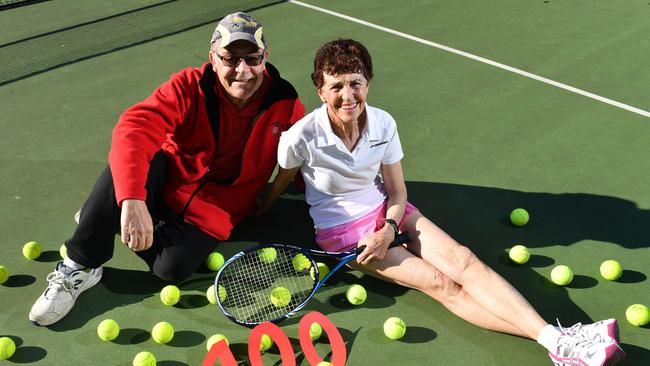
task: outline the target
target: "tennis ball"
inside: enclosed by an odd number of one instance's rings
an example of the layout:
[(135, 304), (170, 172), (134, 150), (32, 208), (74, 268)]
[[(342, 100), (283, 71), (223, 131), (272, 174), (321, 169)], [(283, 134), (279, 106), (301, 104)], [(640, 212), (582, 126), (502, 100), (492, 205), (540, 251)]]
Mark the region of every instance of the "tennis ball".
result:
[(152, 337), (156, 343), (165, 344), (172, 340), (174, 336), (174, 329), (172, 325), (168, 322), (163, 321), (155, 324), (152, 330)]
[(626, 313), (626, 317), (629, 323), (633, 325), (638, 327), (646, 325), (650, 322), (650, 313), (648, 307), (642, 304), (633, 304), (627, 308)]
[(64, 243), (63, 246), (62, 244), (59, 250), (59, 253), (62, 259), (65, 259), (67, 256), (67, 248)]
[[(319, 274), (319, 281), (322, 281), (324, 277), (328, 274), (330, 270), (328, 266), (324, 263), (320, 262), (317, 263), (317, 267)], [(315, 279), (315, 273), (314, 275), (315, 270), (313, 266), (310, 270), (310, 275), (312, 279)]]
[(257, 251), (258, 256), (261, 262), (266, 263), (271, 263), (275, 260), (277, 256), (277, 252), (275, 248), (269, 247), (265, 248), (263, 248)]
[(317, 366), (333, 366), (333, 364), (329, 362), (325, 361), (322, 361), (318, 363)]
[(397, 340), (401, 338), (405, 335), (406, 329), (406, 325), (403, 320), (397, 317), (391, 317), (386, 320), (383, 326), (384, 334), (389, 338), (393, 340)]
[(525, 209), (521, 208), (516, 208), (511, 212), (510, 217), (511, 222), (516, 226), (523, 226), (527, 224), (530, 218), (529, 214)]
[(105, 319), (98, 325), (97, 330), (97, 334), (101, 340), (109, 342), (115, 339), (119, 335), (120, 329), (118, 324), (115, 320), (111, 319)]
[(367, 293), (364, 287), (358, 284), (354, 284), (349, 287), (346, 291), (346, 297), (349, 302), (354, 305), (359, 305), (366, 301)]
[(291, 292), (287, 288), (283, 287), (276, 287), (271, 291), (270, 299), (273, 305), (278, 308), (285, 307), (290, 303), (291, 299)]
[(509, 253), (509, 257), (512, 261), (516, 263), (521, 264), (527, 263), (530, 257), (530, 253), (527, 247), (526, 247), (522, 245), (515, 245), (510, 249)]
[(323, 332), (322, 326), (318, 323), (314, 322), (310, 327), (310, 332), (309, 332), (312, 342), (318, 339), (322, 334), (322, 330)]
[(300, 273), (305, 273), (310, 269), (312, 265), (310, 260), (303, 254), (296, 254), (292, 259), (292, 264), (295, 270)]
[(206, 296), (208, 300), (211, 304), (216, 304), (217, 302), (215, 293), (214, 289), (214, 285), (211, 285), (206, 292)]
[(606, 260), (601, 264), (600, 269), (600, 273), (606, 280), (614, 281), (620, 278), (622, 274), (623, 270), (621, 265), (618, 261), (614, 260)]
[(0, 284), (2, 284), (6, 282), (10, 276), (10, 274), (9, 270), (5, 267), (0, 265)]
[(0, 340), (0, 359), (2, 360), (6, 360), (13, 356), (14, 353), (16, 348), (14, 341), (11, 338), (7, 337), (1, 337)]
[(227, 297), (227, 293), (225, 288), (223, 285), (219, 285), (218, 288), (218, 294), (219, 300), (221, 303), (225, 302), (225, 301)]
[(224, 259), (223, 255), (218, 252), (213, 252), (208, 255), (208, 256), (206, 260), (206, 264), (209, 269), (213, 271), (217, 271), (222, 267), (224, 263)]
[(33, 260), (39, 257), (42, 252), (42, 248), (40, 244), (34, 241), (33, 241), (26, 243), (23, 247), (22, 252), (24, 256), (28, 259)]
[(265, 334), (263, 334), (261, 338), (260, 345), (260, 349), (261, 351), (265, 351), (269, 349), (273, 344), (273, 340), (272, 339), (269, 335)]
[(133, 366), (156, 366), (156, 360), (153, 354), (149, 352), (145, 351), (139, 353), (134, 357), (133, 362)]
[(552, 282), (558, 285), (564, 286), (570, 284), (573, 279), (573, 272), (568, 266), (564, 265), (559, 265), (553, 268), (551, 272), (551, 276)]
[(208, 339), (206, 344), (207, 346), (207, 350), (209, 351), (214, 344), (222, 340), (225, 340), (226, 344), (229, 345), (228, 339), (222, 334), (214, 334)]
[(166, 305), (171, 306), (177, 304), (180, 299), (180, 291), (177, 286), (172, 285), (168, 285), (163, 288), (160, 294), (161, 301)]

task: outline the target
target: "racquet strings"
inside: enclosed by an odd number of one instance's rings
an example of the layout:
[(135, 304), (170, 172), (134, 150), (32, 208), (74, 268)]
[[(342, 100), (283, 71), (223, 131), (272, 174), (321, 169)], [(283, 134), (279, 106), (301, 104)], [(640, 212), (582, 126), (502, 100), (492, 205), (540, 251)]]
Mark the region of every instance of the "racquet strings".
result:
[[(224, 268), (217, 283), (225, 289), (226, 297), (224, 301), (220, 301), (223, 309), (238, 321), (243, 323), (256, 324), (274, 320), (285, 316), (308, 299), (316, 283), (312, 269), (315, 265), (312, 259), (307, 257), (299, 251), (278, 246), (264, 248), (266, 255), (259, 250), (248, 252), (232, 262)], [(291, 298), (287, 305), (276, 307), (271, 301), (271, 292), (278, 287), (283, 287), (289, 290)], [(275, 259), (270, 261), (269, 250), (275, 250)]]

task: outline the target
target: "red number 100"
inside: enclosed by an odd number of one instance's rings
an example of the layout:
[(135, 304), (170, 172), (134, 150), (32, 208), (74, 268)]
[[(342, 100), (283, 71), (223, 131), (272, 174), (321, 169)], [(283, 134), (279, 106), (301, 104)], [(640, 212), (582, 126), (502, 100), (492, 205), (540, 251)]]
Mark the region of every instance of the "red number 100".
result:
[[(334, 366), (344, 366), (346, 361), (346, 349), (341, 334), (331, 321), (324, 315), (316, 311), (306, 314), (299, 322), (299, 338), (301, 347), (308, 362), (312, 365), (316, 365), (323, 360), (319, 356), (314, 347), (309, 334), (312, 323), (316, 322), (320, 324), (327, 335), (332, 349), (332, 357), (331, 361)], [(248, 341), (248, 352), (252, 366), (264, 366), (259, 345), (262, 337), (265, 333), (270, 336), (279, 349), (283, 366), (296, 366), (293, 348), (286, 334), (275, 324), (268, 322), (257, 326), (251, 331)], [(225, 340), (221, 340), (212, 346), (203, 362), (202, 366), (213, 366), (218, 359), (225, 366), (236, 366), (237, 363)]]

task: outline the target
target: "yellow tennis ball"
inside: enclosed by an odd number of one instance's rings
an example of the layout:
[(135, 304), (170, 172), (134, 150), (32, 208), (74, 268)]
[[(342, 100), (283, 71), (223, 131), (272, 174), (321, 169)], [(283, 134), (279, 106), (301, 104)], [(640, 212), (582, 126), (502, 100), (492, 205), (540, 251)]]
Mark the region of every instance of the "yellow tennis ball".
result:
[(59, 253), (62, 259), (65, 259), (67, 256), (67, 248), (64, 243), (63, 245), (60, 246)]
[(33, 241), (26, 243), (23, 247), (22, 252), (24, 256), (28, 259), (33, 260), (39, 257), (42, 252), (42, 248), (40, 244), (34, 241)]
[(268, 248), (263, 248), (257, 251), (258, 256), (261, 262), (266, 263), (272, 263), (277, 257), (277, 252), (275, 248), (271, 247), (266, 247)]
[(7, 337), (1, 337), (0, 340), (0, 359), (2, 360), (6, 360), (13, 356), (15, 352), (16, 347), (14, 342), (11, 338)]
[(366, 301), (367, 293), (364, 287), (358, 284), (354, 284), (349, 287), (346, 291), (346, 297), (349, 302), (354, 305), (359, 305)]
[(225, 288), (223, 285), (219, 285), (218, 288), (218, 293), (219, 301), (222, 303), (224, 303), (227, 297), (227, 293)]
[(300, 254), (295, 255), (292, 259), (292, 263), (293, 267), (296, 271), (297, 272), (302, 273), (306, 273), (310, 270), (311, 266), (311, 262), (305, 255), (300, 253)]
[(222, 340), (225, 340), (226, 344), (229, 345), (228, 339), (222, 334), (214, 334), (207, 340), (206, 347), (208, 351), (209, 351), (214, 344)]
[(10, 277), (10, 273), (8, 269), (4, 266), (1, 266), (0, 264), (0, 284), (2, 284), (6, 282), (9, 278)]
[(521, 208), (516, 208), (511, 212), (510, 217), (511, 222), (516, 226), (523, 226), (527, 224), (530, 218), (529, 214), (525, 209)]
[(626, 317), (629, 323), (635, 326), (639, 327), (644, 326), (650, 322), (650, 313), (648, 307), (642, 304), (633, 304), (627, 308), (626, 313)]
[(211, 285), (206, 292), (206, 296), (208, 300), (211, 304), (216, 304), (217, 302), (214, 287), (214, 285)]
[(557, 284), (562, 286), (570, 284), (573, 279), (573, 272), (568, 266), (564, 265), (559, 265), (554, 267), (551, 273), (551, 278), (553, 283)]
[(163, 288), (160, 294), (160, 299), (165, 305), (172, 306), (178, 303), (180, 299), (180, 291), (177, 286), (172, 285), (168, 285)]
[(605, 279), (609, 280), (614, 281), (620, 278), (623, 272), (622, 266), (618, 261), (614, 260), (606, 260), (601, 264), (600, 269), (600, 273)]
[(206, 260), (206, 264), (209, 269), (213, 271), (217, 271), (222, 267), (224, 263), (224, 259), (223, 255), (218, 252), (214, 252), (210, 253)]
[(100, 339), (108, 342), (114, 340), (119, 335), (120, 329), (119, 325), (115, 320), (111, 319), (105, 319), (98, 325), (97, 329), (97, 333)]
[(329, 362), (325, 361), (322, 361), (318, 363), (317, 366), (333, 366), (333, 364)]
[(530, 257), (530, 253), (527, 247), (526, 247), (522, 245), (515, 245), (510, 249), (509, 253), (509, 257), (512, 261), (516, 263), (521, 264), (527, 263)]
[(384, 322), (383, 328), (385, 335), (389, 338), (393, 340), (401, 339), (405, 335), (406, 331), (406, 326), (405, 322), (401, 319), (397, 317), (390, 317)]
[(291, 299), (291, 292), (287, 288), (283, 287), (276, 287), (271, 291), (270, 299), (273, 305), (278, 308), (285, 307), (290, 303)]
[(155, 324), (152, 330), (152, 337), (156, 343), (165, 344), (172, 340), (174, 336), (174, 329), (172, 325), (168, 322), (163, 321)]
[(133, 366), (156, 366), (156, 360), (154, 356), (151, 352), (143, 351), (144, 352), (140, 352), (134, 357), (133, 362)]
[[(324, 277), (328, 274), (330, 270), (328, 266), (324, 263), (320, 262), (317, 262), (317, 267), (319, 274), (319, 281), (322, 281)], [(310, 275), (312, 279), (315, 279), (315, 273), (314, 275), (315, 270), (313, 266), (310, 270)]]
[(322, 326), (318, 323), (315, 322), (311, 324), (310, 328), (310, 332), (309, 332), (312, 342), (318, 339), (322, 334), (322, 330), (323, 332)]
[(260, 349), (261, 351), (265, 351), (269, 349), (273, 344), (273, 340), (272, 339), (269, 335), (265, 334), (263, 334), (260, 341)]

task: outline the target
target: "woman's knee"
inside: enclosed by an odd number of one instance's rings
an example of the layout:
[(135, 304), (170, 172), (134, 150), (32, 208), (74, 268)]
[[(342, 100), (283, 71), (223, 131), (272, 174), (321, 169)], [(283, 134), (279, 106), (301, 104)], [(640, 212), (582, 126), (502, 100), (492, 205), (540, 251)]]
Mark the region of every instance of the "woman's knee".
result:
[(481, 261), (477, 257), (468, 247), (461, 245), (456, 246), (450, 254), (449, 259), (450, 268), (446, 272), (453, 280), (462, 284), (462, 280), (468, 269)]
[(456, 296), (462, 291), (462, 287), (438, 269), (434, 267), (431, 275), (424, 283), (425, 288), (422, 290), (437, 300), (443, 303)]

